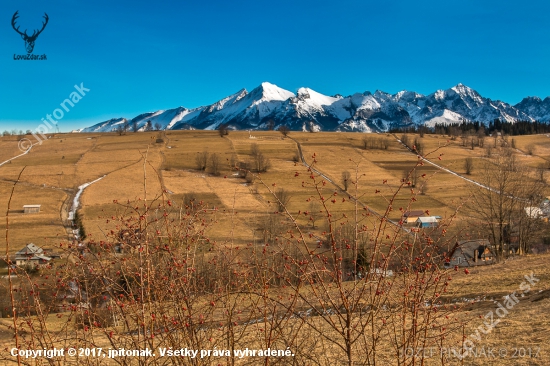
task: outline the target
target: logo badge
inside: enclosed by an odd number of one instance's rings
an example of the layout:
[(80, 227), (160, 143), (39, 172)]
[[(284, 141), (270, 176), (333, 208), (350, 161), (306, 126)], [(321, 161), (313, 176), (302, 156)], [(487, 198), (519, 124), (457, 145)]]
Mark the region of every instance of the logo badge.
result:
[(40, 59), (38, 60), (46, 59), (46, 55), (33, 55), (32, 53), (34, 49), (36, 40), (45, 28), (48, 23), (49, 19), (47, 13), (44, 13), (44, 20), (41, 29), (35, 29), (31, 35), (28, 34), (26, 29), (24, 32), (20, 32), (20, 27), (16, 24), (18, 17), (19, 19), (18, 11), (16, 11), (13, 16), (11, 22), (13, 28), (21, 37), (24, 40), (27, 53), (27, 55), (14, 55), (14, 59)]

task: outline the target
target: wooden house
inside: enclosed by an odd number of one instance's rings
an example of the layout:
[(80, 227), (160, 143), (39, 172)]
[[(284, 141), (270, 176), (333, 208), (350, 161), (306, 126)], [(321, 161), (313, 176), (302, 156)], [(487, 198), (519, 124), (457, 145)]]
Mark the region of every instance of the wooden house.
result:
[(478, 239), (474, 240), (465, 240), (456, 243), (450, 254), (450, 263), (445, 263), (445, 267), (449, 268), (454, 266), (467, 267), (492, 264), (496, 263), (496, 258), (490, 247), (489, 241), (485, 239)]
[(402, 220), (403, 222), (408, 224), (415, 223), (419, 217), (425, 216), (426, 215), (425, 211), (419, 210), (410, 210), (412, 211), (407, 211), (403, 213)]
[(15, 255), (15, 264), (18, 266), (29, 266), (44, 265), (51, 261), (52, 257), (47, 256), (42, 248), (39, 247), (32, 243), (30, 243), (18, 251)]

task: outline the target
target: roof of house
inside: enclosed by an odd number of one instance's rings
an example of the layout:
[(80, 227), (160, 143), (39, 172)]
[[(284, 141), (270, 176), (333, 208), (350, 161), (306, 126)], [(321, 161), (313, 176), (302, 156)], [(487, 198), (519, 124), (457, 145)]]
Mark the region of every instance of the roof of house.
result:
[(39, 247), (32, 243), (31, 242), (14, 254), (17, 256), (26, 256), (30, 255), (41, 254), (43, 253), (43, 249)]
[(42, 206), (38, 204), (39, 205), (24, 205), (23, 208), (39, 208)]
[(423, 223), (437, 223), (438, 221), (437, 217), (433, 216), (429, 216), (425, 217), (418, 217), (417, 221)]
[(41, 260), (48, 261), (52, 260), (52, 258), (44, 255), (42, 255), (38, 254), (40, 255), (35, 255), (27, 259), (30, 260)]
[(405, 217), (416, 217), (425, 215), (425, 211), (419, 210), (410, 210), (412, 211), (407, 211), (402, 215)]
[(471, 263), (475, 262), (474, 258), (476, 249), (477, 250), (478, 258), (481, 258), (487, 248), (492, 253), (488, 239), (475, 239), (473, 240), (466, 240), (458, 242), (455, 246), (450, 255), (451, 258), (457, 255), (462, 255), (467, 261)]

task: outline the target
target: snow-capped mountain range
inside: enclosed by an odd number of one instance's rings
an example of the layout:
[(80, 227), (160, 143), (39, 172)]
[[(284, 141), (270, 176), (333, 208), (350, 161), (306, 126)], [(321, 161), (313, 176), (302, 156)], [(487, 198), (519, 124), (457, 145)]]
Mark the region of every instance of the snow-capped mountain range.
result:
[(517, 120), (540, 121), (550, 121), (550, 98), (527, 97), (514, 106), (504, 102), (483, 97), (476, 91), (462, 84), (426, 95), (410, 91), (402, 91), (395, 94), (389, 94), (381, 91), (358, 93), (345, 97), (340, 95), (326, 96), (308, 88), (299, 88), (295, 94), (266, 81), (256, 88), (249, 92), (243, 89), (211, 105), (190, 109), (183, 107), (144, 113), (132, 118), (114, 118), (80, 130), (75, 132), (111, 132), (125, 124), (144, 130), (148, 122), (165, 130), (198, 129), (212, 130), (218, 128), (220, 124), (225, 124), (231, 129), (267, 129), (270, 124), (275, 128), (285, 124), (292, 130), (354, 131), (369, 132), (385, 131), (390, 128), (417, 125), (433, 126), (437, 123), (454, 123), (466, 120), (486, 123), (498, 119), (513, 122)]

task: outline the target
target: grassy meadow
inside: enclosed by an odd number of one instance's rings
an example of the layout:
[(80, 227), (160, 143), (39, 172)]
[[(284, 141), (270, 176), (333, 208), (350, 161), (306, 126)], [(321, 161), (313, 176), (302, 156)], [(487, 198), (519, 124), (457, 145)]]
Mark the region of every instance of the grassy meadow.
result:
[[(165, 132), (131, 133), (120, 136), (114, 133), (94, 134), (56, 134), (33, 148), (30, 153), (0, 167), (0, 213), (0, 228), (5, 229), (7, 202), (14, 182), (22, 170), (21, 178), (15, 189), (10, 212), (10, 254), (29, 242), (48, 247), (70, 237), (65, 228), (68, 211), (79, 186), (99, 178), (103, 179), (85, 189), (81, 199), (80, 211), (87, 234), (100, 239), (109, 227), (105, 220), (121, 209), (113, 201), (123, 202), (162, 198), (180, 202), (189, 194), (221, 212), (238, 212), (230, 218), (222, 214), (216, 216), (219, 223), (210, 235), (217, 240), (227, 240), (229, 232), (235, 244), (250, 242), (255, 237), (255, 224), (268, 213), (277, 211), (272, 193), (282, 188), (289, 193), (288, 209), (307, 229), (308, 221), (297, 213), (312, 209), (309, 199), (316, 194), (311, 187), (304, 187), (302, 181), (308, 183), (308, 172), (301, 162), (294, 162), (298, 149), (296, 141), (301, 144), (304, 157), (309, 164), (315, 159), (315, 167), (335, 184), (328, 183), (323, 189), (331, 189), (344, 198), (342, 173), (347, 170), (356, 184), (350, 183), (349, 192), (358, 196), (362, 203), (382, 214), (404, 177), (419, 161), (418, 157), (405, 148), (393, 135), (374, 135), (389, 141), (387, 150), (362, 149), (362, 133), (315, 133), (293, 132), (285, 139), (280, 133), (255, 131), (251, 139), (248, 132), (232, 132), (222, 139), (216, 131), (170, 131)], [(450, 217), (469, 195), (471, 183), (425, 163), (418, 167), (416, 188), (401, 190), (395, 197), (390, 218), (398, 221), (402, 212), (396, 208), (423, 210), (445, 218)], [(481, 179), (486, 150), (481, 148), (471, 149), (440, 135), (425, 135), (422, 139), (426, 156), (438, 164), (474, 180)], [(550, 159), (550, 138), (544, 135), (514, 137), (518, 162), (534, 169)], [(254, 181), (248, 182), (231, 168), (230, 161), (251, 161), (251, 147), (255, 143), (271, 163), (266, 172), (255, 175)], [(204, 171), (197, 170), (196, 156), (203, 151), (220, 156), (220, 175), (213, 175), (209, 167)], [(0, 138), (0, 160), (19, 155), (16, 136)], [(329, 208), (337, 213), (353, 213), (353, 204), (340, 202), (340, 198)], [(42, 204), (41, 214), (23, 215), (23, 204)], [(474, 159), (474, 168), (469, 176), (464, 173), (464, 160), (470, 157)], [(487, 137), (485, 145), (493, 144), (492, 138)], [(461, 220), (460, 211), (456, 219)]]

